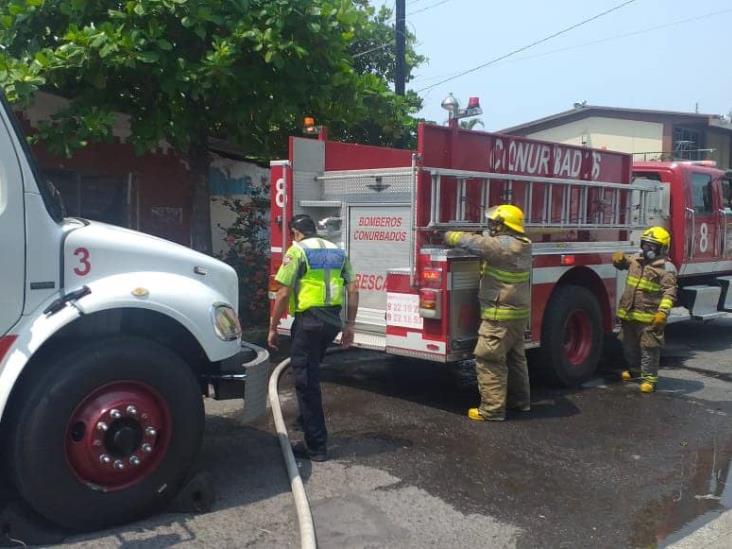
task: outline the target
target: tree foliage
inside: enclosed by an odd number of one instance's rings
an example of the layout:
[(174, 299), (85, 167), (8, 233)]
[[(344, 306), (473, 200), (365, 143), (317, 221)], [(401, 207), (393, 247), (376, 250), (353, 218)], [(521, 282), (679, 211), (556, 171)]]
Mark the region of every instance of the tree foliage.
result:
[[(332, 128), (331, 135), (389, 145), (406, 139), (414, 124), (411, 116), (420, 106), (415, 96), (397, 97), (389, 89), (386, 81), (392, 77), (388, 48), (354, 58), (355, 52), (389, 39), (388, 11), (375, 12), (367, 3), (342, 0), (6, 0), (0, 4), (0, 41), (5, 47), (0, 53), (0, 82), (11, 102), (28, 101), (35, 90), (44, 89), (71, 99), (70, 106), (41, 128), (41, 137), (56, 151), (67, 153), (86, 143), (110, 138), (114, 111), (131, 116), (132, 141), (140, 151), (156, 146), (163, 138), (184, 153), (201, 146), (207, 136), (217, 136), (236, 142), (251, 156), (266, 159), (283, 155), (288, 135), (299, 130), (303, 115), (310, 114)], [(409, 49), (409, 68), (424, 60)]]
[[(40, 126), (37, 136), (54, 152), (68, 155), (91, 142), (111, 139), (116, 112), (130, 116), (131, 142), (140, 153), (166, 140), (188, 159), (193, 175), (193, 246), (210, 252), (210, 216), (207, 187), (208, 139), (215, 136), (238, 144), (251, 158), (267, 160), (285, 155), (288, 135), (299, 132), (303, 116), (309, 114), (331, 128), (332, 137), (384, 145), (409, 144), (415, 134), (414, 112), (420, 107), (416, 96), (398, 97), (388, 88), (389, 68), (383, 58), (370, 64), (360, 55), (354, 63), (354, 49), (369, 40), (381, 40), (388, 25), (383, 10), (377, 16), (365, 0), (87, 0), (0, 0), (0, 84), (11, 102), (28, 102), (36, 90), (42, 89), (70, 99), (69, 105)], [(412, 65), (422, 59), (410, 53)]]

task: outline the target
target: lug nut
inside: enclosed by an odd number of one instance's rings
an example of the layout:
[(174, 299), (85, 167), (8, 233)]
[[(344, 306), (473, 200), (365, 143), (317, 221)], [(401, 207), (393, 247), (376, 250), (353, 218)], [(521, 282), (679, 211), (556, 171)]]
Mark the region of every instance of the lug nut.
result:
[(148, 443), (144, 443), (141, 447), (142, 451), (146, 453), (151, 453), (153, 448), (152, 449), (152, 445)]
[(108, 426), (105, 422), (101, 421), (99, 422), (98, 422), (96, 426), (97, 430), (105, 432), (108, 430)]
[(103, 454), (99, 456), (99, 458), (100, 462), (104, 464), (109, 464), (111, 461), (111, 457), (105, 454)]
[(134, 455), (129, 458), (129, 462), (134, 466), (136, 466), (140, 465), (141, 462), (140, 458), (135, 455)]
[(101, 447), (103, 444), (102, 440), (98, 439), (95, 439), (92, 444), (93, 444), (94, 447)]
[(157, 435), (157, 432), (155, 428), (150, 426), (148, 427), (147, 427), (145, 431), (146, 435), (153, 437)]
[(129, 405), (128, 407), (127, 405), (126, 411), (128, 414), (133, 416), (137, 415), (138, 412), (136, 407), (133, 405)]
[(125, 464), (120, 460), (116, 460), (114, 463), (114, 468), (119, 471), (121, 471), (125, 469)]
[(112, 418), (115, 419), (119, 419), (123, 416), (122, 415), (120, 411), (116, 409), (112, 409), (109, 413)]

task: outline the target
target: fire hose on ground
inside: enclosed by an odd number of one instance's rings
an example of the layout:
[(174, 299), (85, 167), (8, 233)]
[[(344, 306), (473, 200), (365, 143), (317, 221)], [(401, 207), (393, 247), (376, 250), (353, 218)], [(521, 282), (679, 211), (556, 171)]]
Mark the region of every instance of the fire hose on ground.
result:
[(313, 520), (309, 504), (302, 480), (291, 446), (281, 409), (278, 392), (278, 384), (280, 375), (290, 364), (289, 357), (278, 364), (270, 377), (268, 390), (270, 403), (277, 433), (291, 485), (297, 513), (302, 549), (316, 549), (317, 545)]

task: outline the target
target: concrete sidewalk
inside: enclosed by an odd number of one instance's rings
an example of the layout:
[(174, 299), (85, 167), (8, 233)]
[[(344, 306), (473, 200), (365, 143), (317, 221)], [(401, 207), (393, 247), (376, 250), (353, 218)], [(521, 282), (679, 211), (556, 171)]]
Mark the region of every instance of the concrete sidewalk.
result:
[(708, 523), (684, 538), (667, 546), (674, 549), (726, 549), (732, 547), (732, 510), (728, 510), (723, 513), (717, 518)]

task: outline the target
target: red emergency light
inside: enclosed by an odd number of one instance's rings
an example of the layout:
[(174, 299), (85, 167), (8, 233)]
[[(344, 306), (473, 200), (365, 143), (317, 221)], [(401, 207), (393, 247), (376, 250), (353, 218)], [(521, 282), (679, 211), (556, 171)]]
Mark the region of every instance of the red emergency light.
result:
[(477, 97), (470, 97), (468, 103), (468, 108), (478, 108), (480, 107), (479, 102), (479, 98)]
[(438, 294), (436, 291), (429, 289), (421, 289), (419, 295), (420, 299), (419, 304), (420, 308), (423, 309), (433, 310), (437, 309), (438, 301)]
[(423, 268), (421, 275), (422, 286), (433, 288), (437, 288), (441, 287), (442, 283), (442, 269), (436, 268), (428, 268)]
[(427, 288), (423, 288), (419, 290), (419, 313), (421, 317), (428, 319), (441, 319), (442, 315), (442, 290)]

